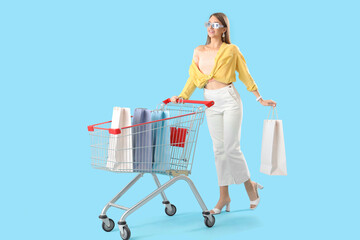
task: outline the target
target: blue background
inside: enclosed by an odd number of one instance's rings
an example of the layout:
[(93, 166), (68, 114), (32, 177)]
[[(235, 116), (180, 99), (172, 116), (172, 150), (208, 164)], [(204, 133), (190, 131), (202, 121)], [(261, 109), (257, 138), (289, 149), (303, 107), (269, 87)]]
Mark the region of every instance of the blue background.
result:
[[(210, 229), (205, 227), (199, 206), (185, 182), (178, 182), (166, 191), (169, 200), (177, 206), (178, 212), (174, 217), (165, 216), (160, 195), (127, 218), (133, 239), (279, 239), (352, 238), (358, 231), (359, 198), (358, 193), (359, 149), (358, 103), (359, 73), (359, 4), (355, 1), (135, 1), (14, 1), (0, 2), (1, 160), (1, 228), (0, 235), (2, 239), (80, 239), (120, 239), (118, 227), (110, 233), (103, 232), (98, 216), (105, 204), (133, 178), (135, 174), (118, 174), (92, 169), (90, 165), (90, 141), (86, 126), (111, 119), (113, 106), (154, 108), (164, 99), (179, 94), (186, 82), (194, 48), (205, 43), (207, 34), (203, 24), (213, 12), (224, 12), (230, 20), (231, 41), (240, 48), (263, 97), (277, 101), (279, 118), (283, 121), (288, 172), (288, 176), (269, 176), (259, 172), (263, 120), (267, 118), (269, 108), (260, 105), (239, 80), (235, 83), (244, 104), (241, 145), (253, 179), (264, 185), (259, 206), (255, 211), (248, 211), (249, 201), (243, 185), (231, 185), (232, 212), (216, 216), (216, 225)], [(214, 207), (218, 199), (218, 187), (211, 140), (205, 121), (201, 128), (191, 177), (209, 209)], [(156, 187), (150, 175), (146, 175), (128, 193), (120, 204), (130, 205), (140, 200)], [(110, 209), (107, 214), (117, 222), (123, 212), (117, 209)], [(202, 91), (198, 88), (191, 99), (203, 99)], [(169, 177), (161, 176), (160, 181), (164, 183)]]

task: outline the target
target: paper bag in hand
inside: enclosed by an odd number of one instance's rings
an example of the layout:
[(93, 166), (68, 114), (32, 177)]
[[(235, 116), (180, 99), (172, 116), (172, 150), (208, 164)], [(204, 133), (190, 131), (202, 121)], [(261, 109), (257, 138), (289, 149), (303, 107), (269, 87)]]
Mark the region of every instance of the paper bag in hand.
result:
[[(270, 110), (268, 119), (264, 120), (263, 132), (261, 154), (261, 163), (260, 172), (265, 174), (272, 175), (287, 175), (285, 148), (283, 129), (282, 120), (274, 119), (269, 119), (271, 108)], [(276, 108), (273, 108), (273, 118), (274, 116), (274, 111), (276, 111)]]

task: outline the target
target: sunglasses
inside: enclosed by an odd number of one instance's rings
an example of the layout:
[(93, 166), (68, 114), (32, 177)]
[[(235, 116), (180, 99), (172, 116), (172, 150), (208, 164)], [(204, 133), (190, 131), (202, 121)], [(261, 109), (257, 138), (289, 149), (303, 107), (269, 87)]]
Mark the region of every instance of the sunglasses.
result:
[(218, 23), (216, 23), (206, 22), (205, 25), (206, 29), (207, 28), (211, 26), (215, 29), (217, 29), (221, 27), (225, 27), (224, 26)]

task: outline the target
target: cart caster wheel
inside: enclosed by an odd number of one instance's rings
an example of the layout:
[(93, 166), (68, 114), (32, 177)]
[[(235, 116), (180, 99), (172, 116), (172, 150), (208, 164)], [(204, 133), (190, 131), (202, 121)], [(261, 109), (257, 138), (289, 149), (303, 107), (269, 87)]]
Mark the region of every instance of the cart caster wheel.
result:
[(172, 203), (171, 205), (171, 209), (170, 212), (166, 206), (165, 211), (165, 212), (168, 216), (172, 216), (175, 215), (177, 209), (176, 208)]
[(111, 226), (107, 226), (103, 221), (102, 226), (102, 227), (104, 231), (108, 232), (112, 231), (115, 225), (114, 221), (111, 219), (109, 219), (110, 225)]
[(211, 215), (211, 217), (213, 221), (211, 223), (210, 220), (206, 217), (204, 218), (204, 222), (206, 226), (210, 228), (214, 226), (215, 222), (215, 217)]
[(123, 240), (127, 240), (130, 239), (131, 233), (131, 232), (128, 226), (126, 224), (123, 229), (124, 231), (123, 235), (120, 230), (120, 235)]

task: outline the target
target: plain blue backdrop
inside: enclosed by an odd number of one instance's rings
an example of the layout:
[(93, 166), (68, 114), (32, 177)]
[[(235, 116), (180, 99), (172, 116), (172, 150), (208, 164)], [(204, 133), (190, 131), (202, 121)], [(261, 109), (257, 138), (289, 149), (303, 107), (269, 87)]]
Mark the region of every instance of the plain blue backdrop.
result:
[[(356, 1), (134, 1), (13, 1), (0, 1), (0, 43), (1, 165), (0, 169), (1, 199), (0, 239), (120, 239), (118, 227), (110, 233), (103, 232), (98, 216), (105, 204), (133, 178), (136, 174), (118, 174), (92, 169), (90, 163), (90, 140), (86, 125), (111, 120), (113, 106), (155, 108), (162, 100), (180, 93), (187, 79), (194, 47), (205, 44), (207, 33), (203, 24), (213, 12), (224, 12), (229, 17), (231, 40), (242, 52), (263, 98), (277, 100), (279, 117), (283, 122), (288, 172), (288, 176), (269, 176), (259, 172), (263, 120), (267, 118), (269, 108), (258, 104), (239, 79), (235, 83), (244, 104), (241, 146), (249, 167), (252, 179), (264, 185), (259, 206), (255, 211), (248, 211), (249, 201), (243, 185), (231, 185), (232, 211), (216, 216), (216, 225), (210, 229), (205, 227), (199, 206), (185, 182), (178, 182), (166, 191), (169, 200), (177, 206), (178, 212), (173, 218), (165, 215), (160, 195), (126, 219), (135, 239), (281, 239), (354, 238), (358, 233), (358, 173), (360, 168), (358, 110), (359, 68), (359, 5)], [(211, 140), (205, 120), (201, 128), (191, 177), (209, 209), (215, 206), (219, 195)], [(131, 205), (156, 188), (151, 176), (146, 175), (128, 193), (120, 204)], [(117, 209), (110, 209), (107, 214), (117, 222), (123, 212)], [(197, 89), (190, 99), (203, 99), (202, 90)], [(165, 182), (169, 177), (161, 176), (160, 181)]]

